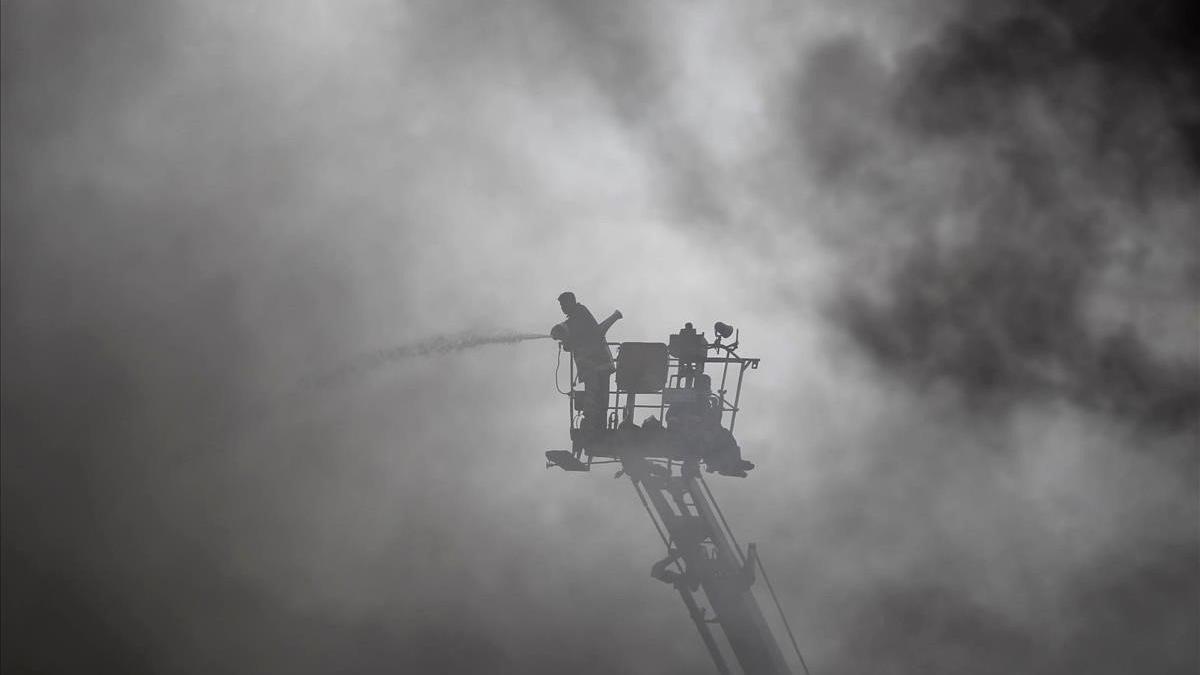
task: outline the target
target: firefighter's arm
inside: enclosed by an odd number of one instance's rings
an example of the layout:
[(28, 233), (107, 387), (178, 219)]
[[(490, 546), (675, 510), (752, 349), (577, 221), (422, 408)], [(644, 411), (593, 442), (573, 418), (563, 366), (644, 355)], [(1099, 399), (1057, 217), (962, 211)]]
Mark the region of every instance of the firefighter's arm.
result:
[(609, 329), (615, 322), (623, 317), (623, 316), (619, 310), (615, 310), (608, 318), (598, 324), (598, 328), (601, 335), (605, 335)]
[(550, 337), (558, 341), (564, 352), (571, 352), (569, 341), (569, 329), (566, 321), (553, 326), (550, 332)]

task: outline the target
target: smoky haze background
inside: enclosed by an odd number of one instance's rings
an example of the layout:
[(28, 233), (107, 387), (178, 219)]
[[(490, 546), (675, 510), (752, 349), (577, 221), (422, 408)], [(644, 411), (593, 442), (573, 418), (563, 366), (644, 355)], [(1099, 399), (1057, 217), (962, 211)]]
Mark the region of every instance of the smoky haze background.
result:
[(5, 2), (2, 21), (3, 650), (4, 672), (505, 672), (692, 673), (711, 667), (673, 591), (647, 577), (661, 546), (625, 482), (543, 471), (542, 452), (567, 442), (550, 343), (537, 341), (397, 361), (300, 398), (233, 435), (217, 424), (343, 364), (442, 335), (543, 332), (560, 319), (554, 296), (570, 288), (599, 315), (621, 308), (614, 339), (662, 339), (685, 320), (739, 326), (745, 351), (765, 360), (749, 379), (737, 436), (758, 471), (712, 484), (741, 540), (758, 542), (810, 664), (817, 673), (1195, 673), (1200, 635), (1197, 464), (1200, 101), (1188, 3), (918, 1), (771, 3), (335, 2)]

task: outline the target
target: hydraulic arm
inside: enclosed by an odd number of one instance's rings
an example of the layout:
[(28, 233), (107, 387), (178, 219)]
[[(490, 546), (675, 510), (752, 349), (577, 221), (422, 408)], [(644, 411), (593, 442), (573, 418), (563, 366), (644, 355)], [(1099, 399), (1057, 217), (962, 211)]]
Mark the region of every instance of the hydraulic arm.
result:
[[(736, 546), (705, 486), (695, 463), (684, 464), (676, 475), (670, 466), (639, 459), (624, 461), (625, 473), (630, 477), (664, 537), (668, 548), (667, 556), (652, 567), (652, 576), (676, 587), (719, 671), (723, 675), (732, 671), (712, 629), (714, 625), (719, 627), (742, 672), (748, 675), (790, 675), (791, 671), (751, 589), (755, 579), (756, 552), (752, 544), (745, 556)], [(709, 617), (696, 601), (695, 592), (702, 590), (715, 616)]]
[[(586, 310), (572, 309), (573, 293), (559, 297), (569, 320), (550, 332), (572, 355), (570, 376), (569, 406), (572, 449), (546, 451), (547, 466), (557, 466), (569, 472), (588, 472), (594, 464), (620, 464), (634, 486), (666, 546), (666, 556), (652, 566), (651, 576), (676, 588), (720, 674), (740, 672), (749, 675), (791, 675), (791, 671), (752, 591), (758, 569), (778, 609), (778, 602), (753, 544), (742, 552), (701, 476), (701, 470), (744, 479), (755, 464), (744, 459), (733, 435), (745, 372), (759, 368), (759, 359), (738, 355), (738, 334), (732, 326), (717, 321), (711, 343), (688, 322), (665, 343), (638, 342), (604, 343), (604, 331), (613, 319), (598, 325)], [(606, 348), (619, 350), (614, 365)], [(782, 625), (791, 638), (786, 617), (780, 609)], [(577, 369), (585, 387), (575, 389)], [(616, 388), (611, 387), (609, 374), (615, 374)]]

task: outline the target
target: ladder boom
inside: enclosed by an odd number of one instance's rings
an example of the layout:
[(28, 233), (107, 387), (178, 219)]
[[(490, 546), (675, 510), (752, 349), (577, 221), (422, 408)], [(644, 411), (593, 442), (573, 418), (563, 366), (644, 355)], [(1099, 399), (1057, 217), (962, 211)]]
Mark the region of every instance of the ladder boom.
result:
[[(654, 566), (651, 575), (678, 588), (720, 673), (730, 672), (709, 628), (711, 622), (719, 625), (742, 671), (748, 675), (790, 675), (791, 671), (751, 589), (754, 580), (753, 559), (747, 560), (727, 533), (700, 481), (697, 466), (684, 464), (679, 475), (674, 475), (670, 468), (638, 459), (625, 461), (625, 471), (639, 488), (644, 490), (650, 504), (669, 536), (667, 557)], [(692, 594), (701, 588), (715, 615), (711, 620), (705, 619)], [(667, 570), (673, 564), (679, 571)]]

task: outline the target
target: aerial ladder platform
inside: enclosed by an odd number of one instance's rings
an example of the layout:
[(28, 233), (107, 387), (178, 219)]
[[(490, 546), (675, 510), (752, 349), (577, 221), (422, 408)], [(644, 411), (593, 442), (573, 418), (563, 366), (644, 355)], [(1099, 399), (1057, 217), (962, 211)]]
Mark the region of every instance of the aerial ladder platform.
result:
[(665, 556), (651, 566), (651, 577), (676, 589), (719, 674), (791, 675), (792, 671), (753, 591), (757, 581), (763, 577), (801, 665), (803, 660), (753, 544), (741, 549), (704, 479), (702, 471), (743, 478), (754, 465), (744, 460), (731, 432), (739, 409), (743, 377), (748, 369), (758, 369), (759, 359), (737, 355), (738, 341), (728, 325), (717, 322), (712, 344), (688, 324), (667, 343), (605, 343), (617, 353), (613, 368), (618, 383), (599, 393), (604, 397), (603, 418), (597, 421), (596, 391), (577, 390), (575, 361), (571, 363), (569, 391), (572, 449), (546, 452), (547, 464), (569, 471), (588, 471), (600, 465), (620, 465), (616, 477), (628, 477), (666, 547)]

